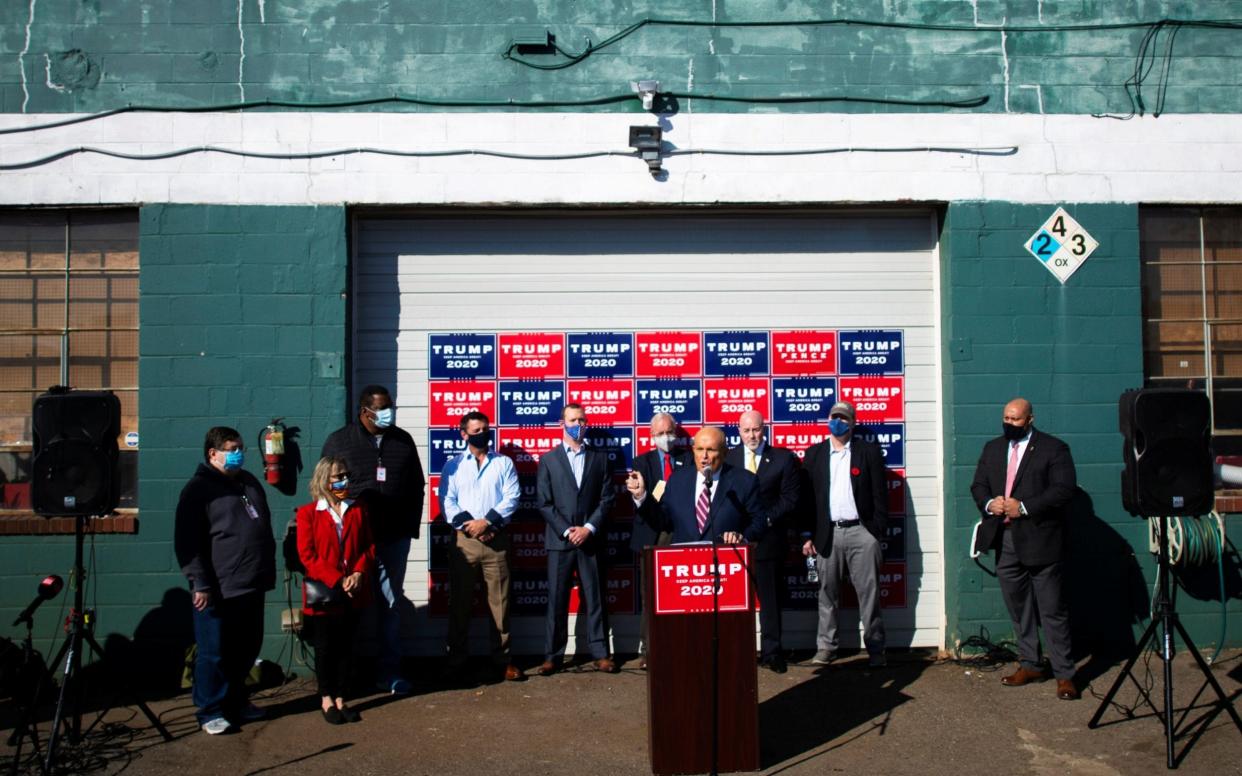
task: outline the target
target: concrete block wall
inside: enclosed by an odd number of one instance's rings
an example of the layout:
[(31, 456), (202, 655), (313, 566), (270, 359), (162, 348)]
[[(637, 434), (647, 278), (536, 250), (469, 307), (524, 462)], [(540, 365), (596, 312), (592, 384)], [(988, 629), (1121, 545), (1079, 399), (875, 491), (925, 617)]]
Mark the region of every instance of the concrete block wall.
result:
[[(987, 99), (972, 111), (1035, 113), (1128, 113), (1132, 106), (1122, 85), (1132, 73), (1146, 28), (1069, 31), (1064, 26), (1156, 21), (1163, 18), (1208, 20), (1238, 18), (1238, 4), (1230, 0), (1047, 3), (1040, 0), (914, 0), (792, 5), (771, 0), (642, 2), (606, 4), (551, 0), (498, 7), (487, 0), (211, 0), (179, 4), (134, 0), (40, 0), (0, 4), (0, 112), (89, 112), (131, 105), (200, 106), (259, 100), (339, 100), (400, 94), (427, 99), (583, 101), (630, 94), (630, 80), (659, 79), (665, 91), (726, 97), (815, 95), (901, 101)], [(1188, 28), (1178, 31), (1166, 112), (1239, 112), (1237, 30)], [(699, 21), (703, 26), (645, 26), (568, 69), (529, 69), (500, 57), (516, 36), (551, 33), (563, 48), (574, 53), (646, 18)], [(886, 106), (876, 102), (806, 102), (775, 107), (752, 103), (682, 98), (678, 108), (698, 112), (831, 112), (944, 111), (944, 106)], [(739, 21), (847, 19), (961, 26), (961, 30), (890, 29), (861, 25), (793, 25), (756, 28), (717, 26)], [(637, 98), (581, 109), (640, 112)], [(537, 54), (530, 57), (541, 64), (564, 63), (566, 58)], [(1148, 110), (1156, 103), (1155, 78), (1147, 84)], [(405, 106), (402, 110), (445, 110)]]
[[(1121, 447), (1116, 400), (1124, 390), (1143, 386), (1138, 207), (1127, 204), (1065, 205), (1067, 211), (1100, 242), (1100, 247), (1064, 286), (1022, 247), (1052, 212), (1054, 207), (989, 201), (950, 203), (942, 235), (942, 281), (945, 455), (946, 641), (949, 648), (986, 628), (995, 640), (1013, 637), (997, 582), (968, 557), (971, 530), (979, 516), (968, 491), (983, 443), (999, 434), (1003, 404), (1016, 395), (1033, 401), (1037, 427), (1069, 443), (1084, 496), (1072, 508), (1067, 576), (1077, 651), (1083, 655), (1125, 650), (1145, 627), (1156, 560), (1147, 550), (1146, 524), (1123, 511), (1120, 495)], [(1197, 599), (1183, 590), (1177, 602), (1182, 618), (1201, 649), (1220, 642), (1220, 600)], [(1242, 638), (1242, 625), (1232, 623), (1227, 640)], [(989, 570), (995, 568), (992, 557), (980, 559)]]
[[(248, 451), (246, 467), (262, 479), (262, 462), (256, 443), (258, 433), (272, 417), (281, 416), (296, 430), (305, 467), (291, 496), (266, 486), (276, 531), (282, 531), (296, 505), (307, 501), (306, 482), (324, 438), (346, 417), (344, 366), (346, 335), (346, 234), (344, 209), (327, 207), (249, 208), (160, 204), (142, 208), (140, 218), (140, 383), (141, 439), (140, 532), (135, 536), (100, 536), (94, 540), (90, 601), (99, 611), (99, 637), (133, 639), (159, 655), (158, 643), (184, 637), (190, 627), (187, 593), (172, 550), (173, 517), (179, 493), (201, 459), (204, 434), (213, 425), (229, 425), (242, 432)], [(24, 605), (41, 575), (53, 570), (65, 575), (72, 561), (72, 538), (10, 537), (0, 544), (0, 607)], [(270, 595), (266, 655), (280, 652), (279, 615), (286, 595), (280, 588)], [(52, 604), (39, 615), (37, 636), (49, 636)]]

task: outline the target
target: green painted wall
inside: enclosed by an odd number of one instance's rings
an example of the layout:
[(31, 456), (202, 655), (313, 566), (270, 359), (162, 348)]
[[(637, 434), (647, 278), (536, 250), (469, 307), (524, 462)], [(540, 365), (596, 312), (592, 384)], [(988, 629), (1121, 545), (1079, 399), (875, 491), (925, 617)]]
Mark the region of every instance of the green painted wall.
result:
[[(952, 100), (987, 97), (984, 112), (1128, 113), (1131, 106), (1122, 84), (1133, 74), (1146, 29), (1062, 31), (1058, 25), (1242, 18), (1242, 3), (1232, 0), (1109, 2), (1105, 0), (929, 0), (822, 2), (690, 0), (584, 3), (573, 0), (475, 1), (393, 0), (15, 0), (0, 4), (0, 112), (91, 112), (138, 104), (183, 107), (235, 103), (241, 100), (339, 100), (403, 95), (434, 100), (524, 100), (581, 101), (628, 94), (631, 79), (660, 79), (664, 90), (742, 98), (811, 95), (891, 100)], [(1177, 33), (1165, 111), (1233, 113), (1241, 110), (1239, 30), (1184, 28)], [(700, 26), (648, 25), (566, 69), (548, 71), (524, 67), (500, 57), (514, 38), (551, 32), (566, 51), (578, 52), (645, 18), (703, 22)], [(816, 102), (778, 105), (681, 99), (678, 108), (699, 111), (844, 111), (945, 110), (941, 106), (905, 107), (872, 103)], [(846, 19), (965, 26), (964, 31), (797, 24), (756, 28), (710, 26), (714, 22)], [(1146, 86), (1147, 110), (1155, 108), (1160, 60)], [(640, 111), (635, 99), (587, 109)], [(544, 65), (565, 62), (565, 57), (534, 54), (531, 60)], [(1163, 55), (1167, 29), (1150, 50)], [(1003, 24), (1036, 31), (985, 29)]]
[[(326, 435), (345, 420), (344, 354), (347, 335), (345, 298), (347, 266), (345, 210), (337, 207), (255, 207), (160, 205), (143, 208), (141, 215), (140, 319), (142, 323), (139, 372), (142, 445), (140, 454), (142, 539), (171, 572), (156, 579), (127, 576), (110, 567), (108, 581), (121, 593), (140, 593), (148, 606), (168, 588), (183, 588), (169, 544), (175, 507), (180, 491), (202, 457), (203, 434), (213, 425), (230, 425), (242, 433), (249, 451), (246, 468), (263, 478), (256, 437), (271, 417), (282, 416), (295, 433), (305, 467), (291, 496), (266, 486), (275, 529), (282, 532), (295, 506), (308, 500), (306, 482)], [(269, 595), (269, 655), (279, 632), (278, 612), (287, 595), (280, 589)]]
[[(89, 588), (86, 605), (98, 609), (98, 638), (143, 661), (142, 675), (175, 673), (180, 657), (167, 643), (190, 640), (189, 596), (172, 551), (173, 516), (180, 491), (201, 459), (203, 438), (210, 425), (230, 425), (241, 431), (249, 448), (246, 467), (262, 479), (262, 462), (255, 445), (258, 433), (273, 416), (285, 416), (288, 427), (295, 428), (305, 465), (291, 496), (266, 486), (277, 532), (282, 532), (296, 505), (307, 501), (306, 482), (326, 435), (344, 421), (347, 405), (343, 372), (346, 337), (346, 221), (343, 207), (236, 207), (157, 205), (142, 208), (140, 228), (140, 531), (137, 535), (101, 536), (88, 546)], [(25, 606), (43, 574), (58, 573), (69, 579), (73, 538), (13, 536), (0, 541), (0, 612)], [(57, 607), (69, 599), (68, 592), (38, 612), (36, 637), (45, 652), (57, 630)], [(266, 656), (280, 653), (279, 614), (287, 594), (280, 587), (270, 595)]]
[[(971, 529), (979, 517), (968, 492), (982, 444), (998, 434), (1003, 404), (1018, 394), (1033, 401), (1037, 427), (1064, 439), (1071, 447), (1084, 497), (1073, 504), (1067, 577), (1078, 653), (1108, 653), (1130, 647), (1146, 622), (1156, 560), (1146, 549), (1146, 525), (1122, 510), (1119, 481), (1122, 466), (1117, 401), (1122, 391), (1143, 385), (1138, 207), (1126, 204), (1064, 206), (1100, 243), (1100, 247), (1064, 286), (1022, 247), (1055, 208), (994, 202), (962, 202), (948, 206), (942, 237), (942, 272), (947, 646), (988, 629), (995, 641), (1013, 634), (996, 581), (968, 558)], [(1208, 648), (1220, 642), (1220, 606), (1214, 569), (1189, 579), (1178, 599), (1178, 610), (1199, 647)], [(1235, 616), (1227, 640), (1235, 644), (1242, 636), (1242, 623)], [(981, 559), (990, 570), (995, 562), (989, 557)]]

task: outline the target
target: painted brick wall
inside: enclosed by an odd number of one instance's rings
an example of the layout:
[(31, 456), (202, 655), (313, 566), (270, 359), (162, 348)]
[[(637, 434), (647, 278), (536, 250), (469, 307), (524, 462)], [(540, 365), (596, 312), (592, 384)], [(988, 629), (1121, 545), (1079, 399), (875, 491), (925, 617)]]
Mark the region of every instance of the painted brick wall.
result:
[[(966, 202), (949, 205), (942, 239), (946, 521), (946, 642), (949, 647), (987, 628), (996, 640), (1013, 636), (997, 582), (968, 558), (971, 529), (979, 518), (968, 491), (983, 442), (999, 434), (1002, 407), (1011, 397), (1021, 395), (1034, 402), (1037, 427), (1062, 438), (1071, 446), (1080, 487), (1087, 496), (1073, 505), (1067, 577), (1078, 652), (1085, 653), (1130, 647), (1146, 622), (1155, 562), (1146, 549), (1146, 525), (1123, 511), (1120, 498), (1121, 442), (1116, 401), (1122, 391), (1143, 385), (1137, 207), (1132, 205), (1066, 205), (1066, 210), (1100, 241), (1100, 247), (1064, 287), (1022, 247), (1055, 208), (994, 202)], [(1206, 649), (1219, 641), (1219, 601), (1198, 600), (1182, 591), (1177, 607), (1198, 645)], [(1227, 640), (1237, 643), (1242, 627), (1234, 623)], [(990, 570), (995, 564), (990, 556), (981, 559)], [(1215, 590), (1199, 584), (1197, 591)]]
[[(628, 93), (631, 79), (660, 79), (664, 90), (726, 96), (825, 95), (904, 100), (988, 98), (980, 112), (1127, 113), (1131, 105), (1121, 85), (1132, 73), (1145, 29), (1066, 32), (1044, 27), (1174, 19), (1237, 19), (1239, 3), (1229, 0), (1053, 3), (1040, 0), (931, 0), (807, 3), (695, 0), (665, 2), (589, 3), (561, 0), (498, 4), (486, 0), (208, 0), (174, 3), (145, 0), (35, 0), (0, 4), (0, 110), (7, 112), (97, 111), (133, 104), (195, 106), (267, 99), (296, 100), (367, 98), (399, 93), (422, 98), (470, 100), (589, 100)], [(1184, 29), (1177, 34), (1167, 112), (1238, 112), (1242, 104), (1237, 63), (1239, 30)], [(571, 53), (650, 17), (705, 22), (848, 19), (963, 25), (964, 32), (801, 25), (752, 28), (649, 25), (565, 70), (537, 71), (500, 58), (514, 36), (550, 33)], [(817, 102), (776, 106), (683, 99), (680, 108), (698, 111), (894, 111), (873, 103)], [(591, 109), (639, 111), (636, 100)], [(1001, 25), (1039, 27), (1034, 33), (994, 29)], [(564, 62), (564, 57), (535, 56), (540, 63)], [(1154, 79), (1147, 94), (1149, 111), (1155, 103)]]
[[(158, 597), (166, 588), (182, 586), (168, 542), (178, 494), (201, 458), (202, 437), (211, 425), (230, 425), (243, 433), (249, 452), (246, 468), (263, 478), (256, 436), (271, 417), (282, 416), (295, 433), (305, 467), (292, 497), (266, 486), (275, 529), (282, 532), (296, 505), (307, 501), (306, 482), (326, 435), (343, 422), (346, 404), (343, 370), (346, 335), (345, 293), (347, 259), (344, 209), (324, 207), (230, 207), (161, 205), (141, 210), (141, 290), (140, 405), (142, 409), (142, 539), (161, 543), (151, 548), (170, 573), (145, 582), (141, 578), (109, 580), (120, 588), (140, 584), (147, 597)], [(287, 596), (280, 588), (269, 596), (269, 655), (279, 632), (278, 610)]]
[[(162, 661), (175, 672), (179, 656), (161, 645), (190, 639), (189, 597), (171, 548), (173, 517), (178, 495), (200, 459), (203, 436), (211, 425), (231, 425), (243, 433), (249, 450), (247, 469), (263, 477), (255, 437), (272, 416), (284, 416), (297, 435), (306, 465), (291, 496), (266, 487), (277, 531), (283, 531), (295, 505), (307, 501), (306, 481), (326, 434), (342, 423), (346, 412), (344, 379), (346, 255), (345, 210), (325, 207), (254, 208), (158, 205), (141, 209), (140, 316), (141, 497), (140, 532), (135, 536), (98, 536), (88, 560), (91, 588), (86, 601), (98, 609), (99, 637), (124, 649), (132, 639), (143, 661)], [(9, 618), (33, 596), (41, 575), (56, 572), (69, 579), (73, 539), (8, 536), (0, 545), (0, 610)], [(287, 596), (280, 587), (269, 595), (267, 657), (280, 652), (279, 613)], [(69, 598), (68, 591), (38, 612), (36, 637), (45, 651), (60, 619), (53, 612)]]

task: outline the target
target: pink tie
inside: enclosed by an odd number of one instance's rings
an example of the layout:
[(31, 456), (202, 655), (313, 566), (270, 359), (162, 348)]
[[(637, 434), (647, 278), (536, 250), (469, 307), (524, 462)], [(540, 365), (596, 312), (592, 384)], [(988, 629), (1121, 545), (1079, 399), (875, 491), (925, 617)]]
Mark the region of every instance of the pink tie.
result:
[(1018, 455), (1019, 443), (1014, 441), (1011, 445), (1011, 453), (1007, 467), (1005, 489), (1004, 494), (1006, 498), (1010, 498), (1018, 467)]
[(710, 491), (711, 481), (706, 479), (704, 487), (696, 504), (696, 513), (697, 523), (700, 535), (702, 535), (707, 526), (711, 503), (710, 496)]

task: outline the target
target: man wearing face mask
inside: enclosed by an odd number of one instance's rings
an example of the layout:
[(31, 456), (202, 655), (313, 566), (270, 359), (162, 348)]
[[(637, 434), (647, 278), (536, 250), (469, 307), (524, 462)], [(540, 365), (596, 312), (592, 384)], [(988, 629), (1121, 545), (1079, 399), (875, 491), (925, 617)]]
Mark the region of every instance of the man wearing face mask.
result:
[[(654, 449), (633, 458), (632, 468), (652, 490), (652, 497), (658, 501), (662, 496), (664, 485), (675, 470), (686, 463), (688, 459), (684, 451), (678, 449), (679, 426), (675, 418), (667, 413), (658, 413), (651, 418), (649, 429)], [(643, 547), (655, 545), (667, 545), (671, 540), (671, 535), (636, 515), (633, 522), (630, 546), (635, 555), (635, 565), (637, 577), (636, 593), (638, 605), (642, 607), (643, 595)], [(645, 668), (649, 616), (646, 609), (642, 608), (640, 621), (639, 668)]]
[(489, 449), (491, 444), (490, 421), (484, 413), (472, 410), (461, 418), (460, 429), (468, 450), (445, 464), (441, 474), (440, 487), (441, 512), (454, 530), (454, 544), (449, 548), (450, 580), (448, 655), (450, 669), (460, 678), (468, 658), (468, 632), (475, 584), (479, 575), (483, 577), (490, 616), (489, 633), (493, 667), (508, 681), (521, 681), (524, 673), (510, 661), (509, 607), (510, 603), (509, 538), (508, 527), (519, 502), (520, 487), (512, 459)]
[(606, 454), (585, 446), (586, 416), (581, 404), (569, 403), (561, 411), (563, 443), (540, 458), (537, 475), (537, 505), (546, 523), (545, 540), (548, 568), (548, 604), (546, 622), (545, 660), (537, 670), (540, 676), (549, 676), (561, 668), (568, 637), (567, 629), (569, 596), (575, 570), (579, 582), (580, 600), (586, 612), (588, 645), (597, 671), (616, 673), (616, 664), (609, 658), (600, 566), (603, 559), (603, 528), (615, 498)]
[(1000, 680), (1005, 686), (1019, 686), (1047, 679), (1037, 627), (1042, 626), (1050, 655), (1058, 699), (1077, 700), (1081, 694), (1074, 681), (1076, 666), (1072, 660), (1068, 612), (1062, 595), (1065, 509), (1076, 488), (1076, 475), (1069, 447), (1060, 440), (1035, 429), (1033, 409), (1027, 400), (1015, 397), (1003, 408), (1002, 435), (984, 445), (970, 491), (984, 518), (976, 537), (975, 551), (993, 550), (997, 551), (997, 579), (1017, 637), (1020, 662), (1018, 669)]
[(258, 480), (242, 468), (244, 456), (240, 433), (229, 427), (212, 427), (204, 440), (204, 459), (182, 491), (175, 514), (174, 552), (192, 590), (193, 623), (197, 648), (192, 695), (199, 724), (211, 736), (229, 731), (242, 722), (262, 719), (265, 712), (248, 702), (244, 681), (261, 649), (265, 592), (275, 587), (275, 542), (264, 491)]
[(760, 665), (776, 673), (786, 673), (787, 667), (781, 643), (781, 606), (784, 588), (784, 560), (789, 550), (787, 528), (791, 527), (801, 491), (797, 457), (789, 450), (772, 446), (767, 443), (765, 421), (761, 413), (754, 410), (742, 413), (739, 419), (739, 433), (743, 444), (729, 450), (725, 460), (729, 465), (752, 472), (758, 477), (760, 501), (764, 511), (764, 532), (755, 550), (753, 568), (756, 591), (760, 604)]
[(879, 577), (882, 560), (881, 542), (887, 526), (887, 488), (883, 455), (879, 446), (853, 436), (856, 417), (853, 405), (843, 401), (835, 403), (829, 413), (829, 439), (810, 447), (804, 457), (804, 468), (811, 483), (815, 507), (815, 520), (811, 531), (804, 532), (803, 554), (808, 557), (815, 556), (819, 578), (817, 650), (811, 662), (816, 665), (828, 665), (836, 659), (839, 645), (838, 616), (841, 582), (847, 570), (857, 596), (870, 668), (886, 666), (886, 634), (880, 611)]
[(380, 655), (377, 665), (376, 683), (380, 690), (394, 694), (406, 694), (412, 688), (401, 675), (400, 609), (406, 603), (403, 588), (411, 541), (419, 537), (426, 484), (418, 450), (410, 434), (395, 425), (393, 401), (387, 389), (377, 385), (368, 385), (360, 393), (356, 423), (351, 423), (332, 433), (324, 443), (320, 457), (345, 458), (351, 476), (350, 491), (367, 510), (375, 543), (377, 572), (375, 578)]

